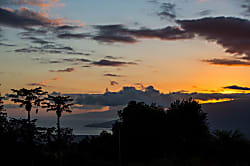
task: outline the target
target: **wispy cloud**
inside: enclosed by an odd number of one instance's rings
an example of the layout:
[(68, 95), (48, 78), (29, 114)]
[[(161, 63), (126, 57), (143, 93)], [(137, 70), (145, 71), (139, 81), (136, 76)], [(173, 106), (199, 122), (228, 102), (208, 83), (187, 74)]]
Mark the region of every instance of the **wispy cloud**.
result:
[(116, 81), (110, 81), (110, 85), (113, 86), (119, 85), (120, 84)]
[(207, 10), (203, 10), (199, 12), (198, 11), (198, 15), (202, 16), (206, 16), (211, 14), (213, 11), (209, 9), (205, 9)]
[(8, 47), (12, 47), (17, 46), (15, 44), (11, 44), (0, 42), (0, 46)]
[(103, 60), (92, 62), (93, 65), (98, 66), (106, 66), (117, 67), (122, 66), (133, 65), (137, 65), (137, 63), (133, 62), (116, 61), (101, 59)]
[(122, 75), (115, 74), (107, 73), (108, 74), (104, 74), (104, 76), (109, 77), (125, 77)]
[(163, 4), (162, 2), (160, 9), (162, 10), (156, 14), (159, 15), (162, 19), (173, 20), (176, 18), (176, 5), (173, 3), (165, 2)]
[(47, 84), (50, 83), (52, 81), (57, 81), (61, 79), (58, 77), (56, 77), (54, 78), (40, 82), (36, 83), (37, 82), (33, 83), (28, 83), (27, 86), (33, 86), (48, 87), (54, 87)]
[(37, 43), (42, 45), (40, 46), (31, 46), (27, 48), (19, 48), (14, 50), (15, 52), (20, 53), (36, 53), (45, 54), (43, 53), (50, 54), (60, 54), (77, 55), (81, 55), (88, 56), (91, 54), (89, 53), (79, 52), (75, 51), (75, 49), (70, 46), (66, 46), (52, 42), (41, 39), (36, 38), (32, 37), (31, 38), (33, 39), (27, 38), (28, 39), (32, 40), (33, 43)]
[(123, 57), (118, 57), (110, 56), (106, 56), (103, 58), (113, 60), (119, 59), (123, 59)]
[(102, 25), (94, 26), (98, 31), (98, 33), (92, 38), (95, 40), (102, 42), (112, 43), (119, 42), (124, 43), (128, 43), (132, 44), (138, 42), (138, 39), (142, 39), (144, 38), (146, 39), (155, 38), (163, 40), (172, 40), (189, 39), (194, 37), (192, 33), (188, 33), (185, 31), (177, 27), (167, 27), (159, 29), (150, 29), (146, 28), (136, 29), (132, 29), (128, 28), (123, 25), (119, 24), (114, 24), (116, 25)]
[(238, 90), (249, 91), (250, 89), (249, 87), (244, 87), (236, 85), (231, 85), (233, 86), (227, 86), (222, 88), (227, 89)]
[(88, 34), (78, 33), (80, 34), (66, 33), (62, 33), (64, 34), (59, 34), (57, 37), (61, 39), (83, 39), (87, 37), (89, 37), (89, 35)]
[(245, 61), (234, 59), (219, 59), (215, 58), (213, 59), (202, 60), (200, 61), (205, 62), (213, 65), (217, 65), (232, 66), (250, 66), (250, 62), (249, 61)]
[(67, 72), (71, 72), (75, 71), (75, 68), (65, 68), (67, 69), (57, 70), (48, 70), (51, 72), (57, 72), (62, 73), (60, 72), (64, 73)]

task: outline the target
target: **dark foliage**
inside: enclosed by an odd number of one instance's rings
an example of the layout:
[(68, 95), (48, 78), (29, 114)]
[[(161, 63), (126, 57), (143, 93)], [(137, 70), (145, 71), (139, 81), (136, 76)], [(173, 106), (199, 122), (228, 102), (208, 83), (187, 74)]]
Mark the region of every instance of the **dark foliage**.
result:
[(20, 104), (20, 107), (23, 107), (24, 105), (26, 112), (27, 110), (28, 115), (27, 120), (30, 121), (30, 113), (32, 109), (33, 106), (37, 107), (36, 108), (36, 113), (38, 113), (38, 106), (39, 108), (41, 103), (44, 99), (43, 96), (48, 93), (46, 92), (44, 92), (41, 87), (37, 87), (39, 88), (31, 89), (24, 89), (26, 88), (18, 89), (11, 89), (14, 94), (10, 94), (9, 97), (12, 98), (12, 101)]
[(6, 132), (7, 122), (7, 114), (5, 109), (4, 108), (4, 104), (3, 99), (5, 98), (0, 95), (0, 136), (4, 133)]
[[(248, 140), (238, 131), (230, 131), (218, 130), (210, 132), (207, 121), (207, 114), (203, 112), (200, 105), (192, 99), (174, 102), (168, 110), (154, 104), (150, 105), (140, 102), (131, 101), (123, 110), (118, 111), (119, 120), (113, 125), (112, 132), (103, 131), (99, 136), (89, 136), (79, 142), (74, 142), (73, 130), (69, 128), (51, 127), (53, 128), (36, 127), (36, 120), (32, 120), (7, 118), (1, 96), (0, 101), (0, 150), (1, 162), (10, 165), (43, 166), (45, 165), (64, 166), (84, 165), (85, 166), (128, 166), (133, 165), (148, 166), (152, 165), (157, 166), (165, 165), (174, 166), (193, 166), (197, 165), (214, 166), (244, 166), (250, 164), (250, 145)], [(48, 96), (49, 102), (45, 102), (47, 109), (52, 111), (56, 111), (58, 118), (63, 111), (70, 112), (71, 101), (70, 97)]]
[(166, 114), (163, 108), (157, 106), (153, 104), (149, 106), (143, 103), (137, 103), (133, 101), (128, 104), (127, 107), (117, 113), (119, 114), (120, 121), (116, 123), (113, 127), (113, 134), (117, 141), (118, 139), (118, 149), (122, 155), (122, 161), (133, 161), (152, 158), (163, 154), (165, 141), (165, 132), (166, 122)]
[(202, 149), (206, 144), (210, 138), (210, 135), (207, 120), (207, 114), (202, 111), (201, 106), (197, 102), (190, 98), (189, 100), (184, 100), (182, 101), (178, 100), (171, 104), (171, 107), (167, 111), (167, 117), (166, 121), (167, 123), (166, 130), (169, 134), (168, 135), (168, 143), (167, 145), (171, 152), (175, 151), (179, 156), (181, 152), (183, 156), (187, 156), (193, 153), (201, 153)]
[(70, 107), (74, 104), (69, 102), (73, 101), (74, 100), (69, 97), (71, 96), (56, 96), (48, 95), (48, 97), (44, 99), (48, 101), (47, 102), (43, 102), (43, 108), (47, 108), (47, 111), (56, 111), (57, 119), (57, 131), (58, 139), (60, 139), (61, 135), (61, 131), (62, 133), (60, 126), (60, 119), (62, 115), (63, 112), (67, 112), (71, 113), (72, 112)]

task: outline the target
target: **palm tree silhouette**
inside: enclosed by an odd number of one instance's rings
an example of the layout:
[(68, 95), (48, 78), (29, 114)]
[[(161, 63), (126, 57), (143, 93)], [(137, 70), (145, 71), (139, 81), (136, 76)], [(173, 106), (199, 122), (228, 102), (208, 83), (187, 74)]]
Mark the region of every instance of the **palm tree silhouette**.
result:
[(72, 112), (70, 107), (74, 104), (72, 103), (68, 103), (74, 100), (69, 97), (71, 96), (54, 96), (48, 95), (48, 98), (45, 99), (49, 101), (50, 102), (43, 102), (44, 106), (41, 107), (46, 108), (47, 108), (47, 111), (56, 111), (57, 119), (57, 129), (58, 139), (59, 139), (61, 134), (60, 121), (61, 116), (62, 116), (63, 111), (71, 113)]
[[(5, 97), (1, 96), (1, 92), (0, 95), (0, 118), (5, 117), (6, 117), (6, 113), (3, 111), (7, 111), (4, 109), (4, 102), (3, 101)], [(1, 83), (0, 85), (1, 87)]]
[(5, 98), (1, 96), (1, 93), (0, 95), (0, 111), (1, 113), (4, 109), (3, 101), (1, 101)]
[(0, 130), (1, 134), (0, 135), (4, 132), (2, 131), (6, 131), (7, 118), (7, 114), (5, 109), (4, 108), (4, 102), (3, 101), (4, 97), (1, 96), (1, 92), (0, 94)]
[(16, 94), (12, 94), (8, 96), (12, 98), (11, 100), (15, 102), (13, 103), (20, 103), (20, 107), (21, 107), (25, 106), (25, 110), (26, 110), (28, 114), (28, 118), (27, 119), (29, 123), (30, 121), (30, 113), (32, 109), (33, 106), (37, 107), (36, 112), (37, 114), (38, 112), (38, 106), (39, 108), (41, 103), (44, 99), (43, 96), (48, 93), (44, 91), (43, 91), (41, 87), (37, 87), (39, 88), (31, 89), (24, 89), (26, 88), (18, 89), (10, 89)]

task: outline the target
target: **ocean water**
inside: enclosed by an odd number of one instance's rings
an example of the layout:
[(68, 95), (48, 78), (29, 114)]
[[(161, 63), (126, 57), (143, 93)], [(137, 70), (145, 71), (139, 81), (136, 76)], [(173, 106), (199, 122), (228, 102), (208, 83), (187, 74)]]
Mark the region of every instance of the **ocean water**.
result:
[[(73, 119), (69, 119), (65, 118), (64, 120), (62, 117), (61, 122), (61, 127), (66, 128), (72, 128), (73, 130), (73, 134), (76, 135), (98, 135), (103, 131), (111, 132), (111, 128), (103, 128), (91, 127), (87, 127), (85, 126), (91, 124), (95, 123), (99, 123), (104, 122), (109, 120), (105, 119), (97, 120), (95, 119), (91, 120)], [(48, 117), (50, 118), (41, 118), (37, 119), (37, 126), (42, 127), (56, 127), (56, 118), (52, 118)]]

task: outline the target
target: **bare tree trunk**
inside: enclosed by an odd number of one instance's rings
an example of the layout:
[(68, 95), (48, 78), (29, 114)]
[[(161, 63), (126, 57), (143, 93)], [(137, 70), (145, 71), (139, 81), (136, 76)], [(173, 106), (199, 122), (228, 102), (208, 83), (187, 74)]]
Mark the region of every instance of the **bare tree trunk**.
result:
[(57, 130), (58, 134), (57, 132), (58, 135), (58, 139), (60, 139), (61, 135), (60, 122), (60, 116), (57, 116)]
[(28, 122), (30, 122), (30, 112), (32, 108), (32, 103), (30, 102), (26, 104), (25, 107), (25, 108), (28, 113)]
[(30, 111), (26, 111), (28, 112), (28, 122), (30, 122)]

